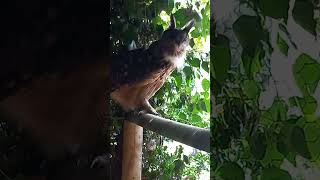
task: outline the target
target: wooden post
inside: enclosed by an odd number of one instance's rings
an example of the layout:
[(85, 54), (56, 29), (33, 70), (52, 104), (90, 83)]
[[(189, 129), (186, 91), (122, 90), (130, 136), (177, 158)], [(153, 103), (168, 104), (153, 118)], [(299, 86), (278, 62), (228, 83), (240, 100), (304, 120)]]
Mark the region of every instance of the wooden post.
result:
[(128, 121), (124, 121), (123, 136), (123, 143), (122, 174), (122, 180), (141, 180), (142, 164), (142, 156), (143, 134), (143, 128), (135, 124)]

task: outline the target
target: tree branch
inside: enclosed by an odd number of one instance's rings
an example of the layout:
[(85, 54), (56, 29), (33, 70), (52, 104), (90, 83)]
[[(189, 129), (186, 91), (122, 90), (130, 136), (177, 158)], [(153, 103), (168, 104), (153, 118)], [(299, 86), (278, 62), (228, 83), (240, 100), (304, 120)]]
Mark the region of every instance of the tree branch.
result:
[(150, 114), (141, 114), (139, 115), (135, 113), (130, 113), (126, 119), (129, 121), (134, 123), (144, 128), (152, 131), (169, 138), (182, 143), (207, 152), (210, 152), (210, 133), (209, 129), (201, 128), (181, 123)]

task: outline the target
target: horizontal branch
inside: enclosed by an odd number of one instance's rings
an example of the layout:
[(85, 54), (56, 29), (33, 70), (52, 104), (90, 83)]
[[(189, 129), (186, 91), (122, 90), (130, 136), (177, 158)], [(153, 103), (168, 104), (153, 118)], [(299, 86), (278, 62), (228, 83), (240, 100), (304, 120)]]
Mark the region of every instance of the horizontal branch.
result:
[(150, 130), (166, 137), (182, 143), (201, 150), (208, 152), (210, 151), (210, 131), (207, 129), (184, 124), (171, 120), (160, 117), (150, 114), (141, 114), (139, 115), (132, 113), (128, 116), (127, 120), (136, 124), (146, 129)]

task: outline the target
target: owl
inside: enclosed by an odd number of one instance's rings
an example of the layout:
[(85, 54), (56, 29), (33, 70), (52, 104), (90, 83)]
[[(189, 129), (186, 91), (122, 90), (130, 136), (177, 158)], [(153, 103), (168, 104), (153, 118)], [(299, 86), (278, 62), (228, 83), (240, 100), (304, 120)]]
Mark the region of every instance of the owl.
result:
[(195, 23), (193, 19), (188, 22), (180, 29), (176, 28), (176, 22), (175, 18), (171, 13), (169, 27), (163, 32), (160, 39), (154, 42), (147, 48), (142, 48), (126, 51), (128, 52), (121, 53), (113, 57), (111, 65), (111, 81), (112, 91), (110, 95), (112, 99), (118, 103), (126, 111), (136, 111), (154, 114), (158, 114), (154, 108), (150, 105), (149, 101), (162, 86), (165, 82), (167, 77), (174, 71), (179, 64), (183, 63), (186, 55), (187, 48), (189, 44), (189, 38), (188, 33)]

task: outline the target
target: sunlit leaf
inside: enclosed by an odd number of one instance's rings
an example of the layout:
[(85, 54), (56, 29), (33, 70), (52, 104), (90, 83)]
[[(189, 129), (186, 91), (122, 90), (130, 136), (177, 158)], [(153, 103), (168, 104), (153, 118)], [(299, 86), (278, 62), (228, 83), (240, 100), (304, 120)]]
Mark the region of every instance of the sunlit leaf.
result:
[(204, 90), (205, 91), (209, 91), (210, 87), (210, 81), (206, 79), (203, 79), (202, 82), (202, 87)]
[(189, 63), (191, 66), (199, 68), (200, 66), (200, 59), (196, 58), (191, 58), (193, 59), (190, 59)]

